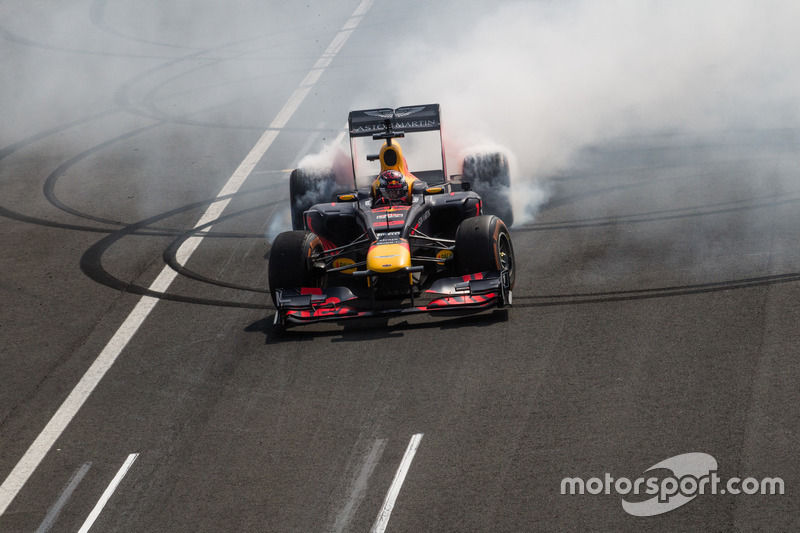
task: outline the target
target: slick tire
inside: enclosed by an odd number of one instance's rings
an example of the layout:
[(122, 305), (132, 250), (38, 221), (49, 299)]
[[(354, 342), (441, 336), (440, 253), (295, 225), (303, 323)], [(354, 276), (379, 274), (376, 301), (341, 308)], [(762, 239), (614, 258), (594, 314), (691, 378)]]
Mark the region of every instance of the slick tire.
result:
[(308, 169), (299, 168), (292, 171), (290, 178), (290, 205), (292, 225), (293, 230), (300, 230), (304, 229), (303, 213), (314, 205), (325, 202), (332, 201), (336, 187), (335, 174), (331, 170)]
[(280, 288), (307, 287), (321, 287), (324, 279), (316, 273), (312, 267), (312, 257), (323, 250), (320, 239), (313, 233), (300, 230), (280, 233), (273, 242), (269, 253), (268, 276), (268, 282), (273, 303), (277, 305), (275, 289)]
[(513, 288), (515, 277), (515, 261), (513, 248), (509, 232), (504, 222), (495, 215), (484, 215), (467, 219), (461, 222), (456, 232), (454, 256), (457, 275), (465, 275), (497, 270), (505, 270), (509, 271), (510, 288)]
[(497, 152), (498, 153), (476, 154), (468, 155), (463, 159), (462, 172), (463, 180), (470, 183), (473, 190), (481, 196), (485, 213), (498, 216), (510, 227), (513, 223), (513, 211), (511, 206), (509, 161), (505, 154)]

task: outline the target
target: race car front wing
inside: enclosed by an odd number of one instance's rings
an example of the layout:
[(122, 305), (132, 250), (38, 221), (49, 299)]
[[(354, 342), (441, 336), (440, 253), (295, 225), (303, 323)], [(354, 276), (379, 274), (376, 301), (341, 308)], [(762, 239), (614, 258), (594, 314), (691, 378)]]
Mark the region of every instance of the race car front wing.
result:
[(347, 319), (383, 317), (422, 313), (449, 311), (472, 313), (494, 307), (500, 308), (512, 305), (512, 295), (508, 271), (490, 271), (463, 276), (438, 279), (424, 292), (432, 296), (432, 300), (422, 305), (415, 305), (379, 308), (373, 305), (364, 310), (361, 300), (347, 287), (310, 288), (282, 288), (276, 289), (277, 306), (274, 323), (278, 325), (299, 324), (306, 324), (324, 321), (339, 321)]

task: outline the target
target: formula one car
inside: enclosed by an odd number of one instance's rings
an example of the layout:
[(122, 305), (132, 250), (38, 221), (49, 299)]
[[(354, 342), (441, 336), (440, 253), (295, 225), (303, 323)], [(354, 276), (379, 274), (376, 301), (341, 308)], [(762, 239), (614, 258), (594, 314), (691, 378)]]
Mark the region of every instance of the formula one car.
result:
[[(514, 252), (507, 224), (493, 212), (510, 220), (508, 157), (500, 153), (472, 155), (464, 159), (462, 175), (447, 176), (438, 104), (354, 111), (348, 115), (353, 182), (346, 182), (332, 169), (296, 169), (290, 176), (290, 200), (294, 230), (280, 233), (270, 248), (268, 271), (270, 292), (276, 308), (275, 324), (285, 325), (426, 312), (473, 312), (511, 305), (515, 275)], [(422, 131), (438, 133), (437, 149), (441, 155), (441, 169), (411, 171), (397, 139)], [(360, 188), (355, 143), (366, 136), (383, 143), (379, 153), (365, 157), (380, 169), (370, 175), (371, 182)]]

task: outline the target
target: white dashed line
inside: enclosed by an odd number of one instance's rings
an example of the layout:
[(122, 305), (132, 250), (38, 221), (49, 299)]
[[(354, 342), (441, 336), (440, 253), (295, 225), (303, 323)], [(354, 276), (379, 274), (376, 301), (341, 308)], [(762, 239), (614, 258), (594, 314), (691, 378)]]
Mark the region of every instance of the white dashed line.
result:
[(362, 467), (359, 475), (354, 485), (347, 503), (345, 507), (339, 515), (333, 527), (334, 533), (341, 533), (347, 528), (356, 512), (361, 502), (366, 495), (368, 480), (379, 460), (386, 443), (386, 439), (377, 439), (373, 445)]
[(91, 462), (85, 462), (71, 478), (55, 503), (51, 508), (36, 531), (36, 533), (47, 533), (55, 523), (61, 511), (91, 466)]
[(387, 526), (394, 505), (418, 447), (424, 434), (420, 433), (414, 435), (411, 439), (400, 465), (384, 501), (383, 505), (371, 530), (371, 533), (383, 533)]
[[(109, 342), (11, 472), (0, 487), (0, 517), (3, 514), (68, 425), (156, 305), (158, 298), (143, 296)], [(231, 200), (229, 196), (235, 194), (274, 141), (278, 134), (298, 108), (316, 81), (345, 43), (374, 0), (363, 0), (280, 111), (264, 133), (218, 194), (217, 200), (210, 205), (195, 227), (201, 227), (217, 219)], [(165, 266), (148, 290), (160, 293), (165, 292), (178, 274), (171, 267)], [(183, 266), (202, 241), (201, 235), (186, 240), (178, 251), (177, 260)], [(211, 226), (203, 228), (202, 233), (207, 233)]]
[(92, 526), (103, 509), (131, 467), (133, 463), (138, 457), (138, 453), (130, 454), (108, 486), (80, 529), (78, 533), (87, 533)]

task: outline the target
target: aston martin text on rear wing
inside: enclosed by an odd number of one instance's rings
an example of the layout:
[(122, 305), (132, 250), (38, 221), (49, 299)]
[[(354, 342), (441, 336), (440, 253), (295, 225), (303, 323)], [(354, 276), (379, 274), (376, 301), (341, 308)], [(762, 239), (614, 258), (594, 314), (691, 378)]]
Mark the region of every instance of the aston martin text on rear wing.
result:
[(351, 137), (359, 137), (370, 136), (384, 132), (387, 127), (387, 119), (393, 130), (406, 133), (441, 130), (439, 104), (422, 105), (401, 107), (396, 109), (385, 108), (355, 111), (351, 111), (349, 115), (349, 131)]

